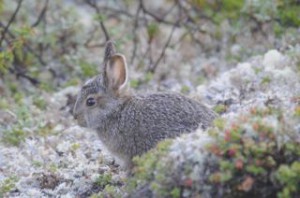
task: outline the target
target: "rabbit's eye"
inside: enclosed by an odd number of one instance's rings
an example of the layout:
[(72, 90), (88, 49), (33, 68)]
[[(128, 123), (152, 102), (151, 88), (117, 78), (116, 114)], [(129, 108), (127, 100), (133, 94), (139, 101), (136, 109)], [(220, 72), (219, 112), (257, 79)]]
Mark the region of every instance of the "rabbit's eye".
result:
[(88, 98), (86, 102), (87, 107), (88, 106), (92, 106), (96, 104), (94, 103), (96, 103), (94, 98)]

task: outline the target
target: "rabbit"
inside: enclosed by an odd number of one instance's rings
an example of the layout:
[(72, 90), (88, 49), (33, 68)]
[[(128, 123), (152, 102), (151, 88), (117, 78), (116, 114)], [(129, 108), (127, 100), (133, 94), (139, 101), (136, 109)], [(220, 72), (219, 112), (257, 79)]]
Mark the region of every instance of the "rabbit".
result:
[(107, 41), (103, 64), (103, 73), (87, 81), (81, 89), (79, 93), (73, 110), (74, 116), (80, 126), (94, 129), (107, 149), (115, 157), (123, 162), (122, 167), (126, 169), (132, 166), (132, 158), (146, 152), (153, 147), (160, 141), (167, 138), (174, 138), (183, 133), (191, 132), (200, 127), (204, 129), (210, 126), (216, 117), (216, 113), (196, 100), (184, 96), (178, 93), (159, 93), (137, 94), (128, 90), (126, 85), (128, 80), (128, 70), (125, 56), (116, 52), (113, 41)]

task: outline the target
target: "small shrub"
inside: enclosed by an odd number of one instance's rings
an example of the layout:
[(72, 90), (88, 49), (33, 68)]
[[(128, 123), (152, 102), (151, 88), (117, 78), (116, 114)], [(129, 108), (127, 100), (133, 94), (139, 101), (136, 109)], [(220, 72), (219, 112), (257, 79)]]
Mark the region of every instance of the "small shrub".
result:
[(98, 71), (98, 69), (97, 71), (98, 67), (96, 65), (88, 63), (89, 62), (84, 61), (80, 61), (79, 65), (83, 74), (83, 75), (85, 78), (90, 77), (97, 75)]
[(18, 127), (11, 128), (13, 129), (3, 131), (2, 137), (2, 141), (5, 143), (15, 146), (19, 146), (21, 142), (23, 142), (25, 140), (26, 134), (22, 128)]
[(219, 105), (216, 105), (213, 109), (215, 112), (220, 114), (226, 112), (227, 108), (226, 105), (222, 104), (217, 104)]
[(17, 182), (17, 178), (15, 177), (10, 177), (8, 178), (7, 178), (0, 182), (0, 197), (4, 197), (6, 193), (10, 192), (11, 191), (15, 188), (15, 183)]
[(44, 97), (37, 97), (39, 96), (33, 98), (33, 104), (37, 107), (42, 110), (45, 110), (47, 106), (47, 105), (46, 101), (42, 98)]
[(97, 185), (102, 189), (104, 189), (106, 185), (108, 185), (112, 183), (112, 175), (109, 173), (104, 173), (106, 174), (102, 174), (96, 179), (95, 184)]
[[(224, 129), (224, 133), (221, 133), (216, 137), (217, 141), (209, 147), (210, 151), (218, 158), (217, 168), (210, 177), (210, 181), (213, 186), (220, 185), (223, 187), (213, 193), (217, 194), (221, 191), (227, 196), (237, 197), (254, 196), (273, 197), (277, 196), (282, 197), (293, 197), (300, 193), (299, 182), (300, 177), (298, 172), (299, 165), (300, 149), (297, 140), (292, 137), (296, 135), (291, 131), (287, 131), (289, 128), (284, 124), (282, 112), (275, 109), (253, 109), (248, 117), (241, 118), (235, 123)], [(278, 128), (265, 121), (269, 119), (277, 119), (278, 124)]]

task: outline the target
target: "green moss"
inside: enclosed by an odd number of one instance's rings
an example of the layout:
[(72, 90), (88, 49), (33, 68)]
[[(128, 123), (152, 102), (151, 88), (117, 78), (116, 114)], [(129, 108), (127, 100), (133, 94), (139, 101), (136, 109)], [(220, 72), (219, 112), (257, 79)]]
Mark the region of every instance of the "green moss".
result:
[(240, 12), (244, 4), (244, 0), (223, 0), (222, 3), (222, 11), (224, 14), (226, 16), (232, 19), (236, 19), (240, 16)]
[(98, 67), (95, 65), (82, 60), (79, 63), (79, 65), (83, 74), (84, 77), (91, 77), (96, 75), (100, 72), (98, 72)]
[[(126, 190), (130, 192), (131, 192), (139, 186), (141, 186), (148, 182), (150, 182), (150, 186), (154, 189), (157, 185), (156, 182), (151, 182), (156, 178), (161, 177), (160, 180), (162, 180), (166, 171), (162, 170), (165, 168), (167, 169), (166, 164), (160, 164), (160, 159), (164, 159), (163, 158), (167, 153), (171, 144), (172, 140), (164, 140), (158, 144), (156, 148), (153, 149), (141, 156), (135, 157), (133, 161), (135, 165), (133, 170), (134, 176), (134, 177), (129, 179), (126, 186)], [(156, 175), (153, 174), (156, 172)]]
[(36, 167), (42, 167), (43, 163), (39, 161), (34, 161), (36, 160), (32, 161), (32, 165)]
[(70, 79), (66, 82), (65, 83), (63, 87), (75, 86), (79, 85), (80, 80), (76, 78), (72, 78)]
[(12, 63), (13, 59), (13, 54), (12, 50), (5, 50), (0, 52), (0, 74), (6, 74), (8, 71), (8, 67), (9, 69), (8, 65), (10, 65)]
[(149, 82), (153, 79), (154, 75), (153, 77), (153, 73), (149, 72), (147, 72), (145, 76), (145, 81), (144, 82), (148, 83)]
[(119, 186), (115, 186), (113, 185), (107, 184), (103, 190), (104, 191), (101, 191), (98, 195), (98, 197), (102, 197), (104, 198), (108, 197), (117, 198), (121, 198), (123, 197), (122, 194), (119, 189)]
[(300, 25), (300, 5), (287, 5), (283, 7), (279, 10), (279, 18), (281, 22), (282, 25), (285, 26), (289, 27), (290, 26), (299, 27)]
[(226, 112), (227, 108), (224, 104), (220, 104), (216, 105), (213, 109), (216, 113), (220, 114)]
[(300, 117), (300, 105), (298, 105), (295, 109), (295, 116)]
[(9, 130), (4, 130), (2, 136), (2, 141), (7, 144), (15, 146), (19, 146), (21, 142), (23, 142), (24, 141), (26, 137), (26, 132), (25, 134), (24, 130), (17, 126)]
[(21, 92), (17, 92), (13, 94), (13, 97), (16, 103), (20, 105), (21, 104), (23, 103), (24, 96)]
[(188, 86), (184, 85), (181, 87), (181, 93), (182, 93), (186, 94), (190, 92), (190, 88)]
[(109, 173), (106, 173), (102, 174), (96, 179), (95, 184), (101, 187), (102, 189), (106, 187), (106, 185), (108, 185), (112, 183), (112, 175)]
[(36, 134), (41, 135), (39, 136), (45, 137), (51, 134), (54, 134), (53, 127), (51, 124), (45, 124), (47, 125), (43, 125), (39, 126), (37, 130), (36, 129)]
[(45, 110), (47, 108), (47, 104), (43, 97), (37, 96), (33, 98), (33, 104), (37, 107), (42, 110)]
[(213, 123), (214, 123), (214, 127), (215, 126), (220, 130), (224, 130), (225, 124), (225, 120), (222, 118), (218, 118), (216, 119), (215, 119)]
[(53, 172), (51, 173), (57, 172), (58, 168), (58, 166), (56, 164), (52, 163), (51, 163), (48, 168), (49, 168), (49, 171)]
[(262, 72), (264, 70), (262, 68), (258, 67), (254, 67), (254, 70), (255, 74), (258, 74)]
[(9, 107), (8, 101), (4, 98), (1, 98), (0, 101), (0, 109), (8, 109)]
[(49, 82), (41, 82), (39, 86), (39, 88), (47, 92), (51, 92), (55, 91), (54, 85)]
[(8, 178), (7, 178), (0, 182), (0, 197), (5, 197), (6, 193), (8, 193), (13, 190), (14, 190), (16, 186), (15, 185), (16, 181), (17, 183), (17, 178), (13, 176)]
[(100, 190), (100, 192), (91, 196), (92, 197), (106, 198), (107, 197), (120, 198), (125, 197), (120, 188), (120, 186), (124, 184), (122, 180), (115, 180), (112, 178), (112, 174), (110, 172), (106, 172), (99, 176), (94, 182), (94, 187), (92, 187)]
[(278, 37), (284, 34), (286, 29), (285, 27), (277, 23), (275, 23), (273, 27), (273, 30), (276, 36)]
[(172, 198), (179, 198), (180, 196), (180, 189), (176, 187), (176, 188), (173, 189), (170, 193)]
[(135, 79), (131, 80), (129, 84), (130, 84), (130, 87), (135, 88), (137, 88), (140, 84), (139, 80), (133, 80)]
[(80, 148), (80, 144), (78, 143), (73, 143), (71, 146), (71, 150), (74, 151), (78, 150)]
[(268, 76), (266, 76), (262, 79), (261, 84), (269, 84), (271, 82), (271, 78)]
[(29, 107), (25, 105), (20, 105), (22, 106), (18, 106), (16, 110), (16, 114), (19, 122), (20, 123), (20, 127), (22, 127), (22, 125), (24, 125), (32, 119), (32, 117)]

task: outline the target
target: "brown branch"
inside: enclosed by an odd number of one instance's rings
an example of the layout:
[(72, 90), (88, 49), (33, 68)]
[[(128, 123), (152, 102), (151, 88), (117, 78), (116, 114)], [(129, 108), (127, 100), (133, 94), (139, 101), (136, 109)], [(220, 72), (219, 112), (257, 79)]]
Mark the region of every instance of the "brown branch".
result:
[[(110, 37), (106, 28), (102, 20), (98, 21), (100, 22), (100, 26), (105, 36), (106, 41), (109, 41), (110, 39)], [(95, 2), (91, 0), (86, 0), (86, 3), (96, 10), (96, 12), (99, 16), (100, 14), (101, 13), (99, 8)]]
[(176, 23), (169, 21), (165, 20), (164, 16), (163, 18), (162, 18), (158, 16), (146, 9), (145, 4), (144, 6), (143, 0), (140, 0), (141, 10), (142, 8), (143, 12), (155, 19), (158, 22), (163, 23), (165, 24), (174, 26), (175, 24), (178, 28), (179, 27), (179, 23), (177, 21)]
[[(31, 47), (32, 46), (30, 46), (25, 43), (24, 42), (24, 46), (25, 50), (29, 51), (42, 65), (46, 65), (45, 61), (38, 55), (37, 55)], [(16, 39), (16, 37), (13, 33), (8, 30), (7, 29), (7, 33), (12, 39)], [(0, 21), (0, 27), (4, 27), (4, 26)], [(11, 42), (7, 41), (5, 41), (9, 44)], [(4, 40), (6, 40), (5, 38)]]
[(159, 57), (153, 66), (148, 69), (148, 72), (154, 73), (157, 67), (164, 56), (165, 54), (166, 49), (168, 48), (172, 38), (173, 34), (174, 33), (177, 26), (176, 24), (178, 23), (179, 21), (176, 23), (175, 24), (175, 25), (173, 25), (171, 32), (167, 40), (167, 41), (164, 46)]
[(0, 42), (0, 47), (5, 37), (6, 33), (7, 33), (10, 26), (14, 20), (20, 9), (21, 5), (23, 1), (24, 0), (19, 0), (18, 5), (17, 3), (17, 7), (13, 14), (8, 23), (5, 27), (3, 33), (2, 31)]
[(40, 83), (40, 81), (30, 76), (25, 73), (21, 72), (17, 72), (16, 74), (17, 78), (20, 77), (27, 79), (29, 82), (35, 86), (39, 85)]
[(48, 5), (49, 0), (46, 0), (45, 4), (36, 22), (31, 25), (32, 28), (38, 26), (39, 24), (45, 16), (45, 15), (47, 11)]
[(118, 15), (121, 14), (125, 16), (130, 17), (130, 18), (135, 17), (134, 15), (124, 10), (120, 9), (113, 8), (108, 6), (102, 6), (97, 8), (99, 8), (99, 10), (103, 10), (110, 11)]
[(135, 19), (133, 31), (134, 39), (133, 38), (134, 45), (131, 58), (131, 64), (133, 64), (136, 54), (138, 41), (137, 37), (137, 33), (135, 32), (137, 32), (138, 24), (138, 19), (141, 8), (141, 4), (139, 4), (135, 17)]

